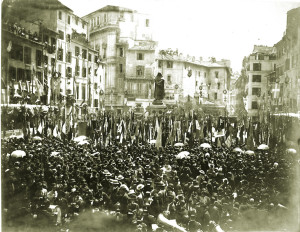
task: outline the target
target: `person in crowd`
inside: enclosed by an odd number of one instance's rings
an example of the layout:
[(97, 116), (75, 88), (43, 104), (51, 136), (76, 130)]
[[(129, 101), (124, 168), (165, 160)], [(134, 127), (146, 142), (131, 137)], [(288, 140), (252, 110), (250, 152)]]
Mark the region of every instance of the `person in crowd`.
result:
[[(255, 221), (260, 212), (269, 212), (269, 222), (275, 224), (270, 215), (275, 215), (281, 210), (286, 210), (289, 203), (288, 192), (291, 177), (288, 171), (293, 165), (293, 160), (284, 156), (283, 149), (274, 154), (272, 148), (267, 152), (258, 152), (254, 155), (250, 155), (234, 152), (232, 147), (213, 147), (209, 149), (201, 149), (197, 143), (193, 146), (176, 147), (168, 146), (164, 149), (159, 150), (148, 144), (114, 144), (110, 146), (100, 148), (96, 145), (92, 144), (77, 145), (74, 141), (68, 141), (53, 137), (44, 137), (41, 141), (14, 139), (2, 140), (2, 183), (4, 215), (5, 220), (12, 224), (17, 222), (16, 218), (30, 215), (30, 220), (26, 220), (26, 224), (36, 224), (47, 226), (53, 225), (50, 219), (54, 216), (48, 208), (53, 205), (59, 206), (61, 211), (61, 221), (59, 226), (67, 227), (70, 223), (86, 211), (97, 212), (114, 212), (118, 220), (129, 221), (134, 225), (137, 231), (151, 231), (152, 224), (161, 224), (157, 219), (159, 214), (163, 214), (169, 220), (176, 219), (176, 223), (190, 231), (208, 231), (212, 220), (228, 229), (249, 229), (251, 225), (242, 222), (250, 218)], [(182, 150), (190, 151), (190, 159), (176, 159), (175, 156)], [(9, 155), (16, 149), (26, 151), (26, 156), (22, 158), (16, 158)]]

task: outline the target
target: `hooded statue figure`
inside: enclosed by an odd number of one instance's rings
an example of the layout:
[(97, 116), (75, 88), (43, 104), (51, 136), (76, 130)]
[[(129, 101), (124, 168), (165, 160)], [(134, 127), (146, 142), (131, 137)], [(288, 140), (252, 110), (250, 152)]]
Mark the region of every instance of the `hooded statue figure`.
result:
[(164, 88), (164, 80), (162, 74), (159, 72), (156, 77), (155, 80), (155, 85), (154, 96), (155, 100), (159, 100), (159, 101), (163, 99), (165, 95)]

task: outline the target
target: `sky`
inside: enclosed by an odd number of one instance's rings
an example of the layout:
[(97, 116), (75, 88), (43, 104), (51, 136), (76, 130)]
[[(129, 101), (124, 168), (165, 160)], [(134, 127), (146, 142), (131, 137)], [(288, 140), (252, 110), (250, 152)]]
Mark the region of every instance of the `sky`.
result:
[(59, 0), (64, 4), (73, 10), (75, 14), (81, 17), (90, 13), (107, 5), (115, 5), (132, 9), (142, 13), (149, 14), (154, 35), (155, 40), (158, 40), (158, 49), (178, 49), (179, 53), (188, 54), (191, 56), (207, 58), (214, 57), (218, 60), (225, 59), (231, 60), (231, 66), (234, 72), (240, 72), (243, 58), (251, 53), (254, 45), (264, 45), (271, 46), (280, 41), (286, 28), (286, 21), (287, 11), (300, 6), (300, 0), (205, 0), (109, 0)]

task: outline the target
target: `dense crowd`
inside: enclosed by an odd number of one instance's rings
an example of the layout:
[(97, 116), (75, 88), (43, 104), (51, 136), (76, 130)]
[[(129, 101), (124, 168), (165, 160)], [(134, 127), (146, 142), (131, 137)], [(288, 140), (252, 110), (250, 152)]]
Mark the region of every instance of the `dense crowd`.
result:
[[(101, 148), (91, 142), (80, 145), (73, 141), (63, 140), (53, 137), (35, 141), (31, 138), (27, 141), (20, 139), (2, 140), (2, 169), (3, 221), (7, 226), (22, 225), (29, 225), (39, 227), (52, 227), (66, 230), (82, 214), (88, 212), (95, 214), (102, 212), (108, 212), (116, 217), (116, 221), (126, 224), (134, 231), (153, 231), (152, 224), (158, 225), (155, 231), (169, 231), (170, 227), (158, 220), (158, 215), (163, 214), (166, 219), (176, 219), (177, 224), (185, 228), (189, 231), (210, 231), (214, 228), (210, 222), (214, 221), (225, 230), (248, 229), (260, 229), (265, 228), (272, 229), (285, 228), (289, 222), (283, 217), (289, 213), (291, 191), (290, 184), (294, 178), (294, 157), (286, 154), (286, 147), (274, 147), (269, 150), (256, 150), (253, 155), (235, 151), (231, 148), (223, 147), (201, 148), (196, 140), (193, 146), (169, 146), (158, 149), (149, 144), (116, 144)], [(51, 209), (51, 205), (59, 205), (62, 220), (56, 220)], [(22, 150), (26, 152), (26, 156), (22, 158), (16, 158), (9, 155), (16, 150)], [(177, 160), (176, 155), (183, 150), (190, 153), (189, 158)]]

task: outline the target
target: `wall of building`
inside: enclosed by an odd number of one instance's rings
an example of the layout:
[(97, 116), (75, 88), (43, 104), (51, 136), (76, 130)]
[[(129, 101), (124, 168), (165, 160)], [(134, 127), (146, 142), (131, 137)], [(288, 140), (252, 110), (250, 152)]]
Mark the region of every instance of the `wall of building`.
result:
[(277, 95), (273, 94), (272, 103), (271, 103), (273, 111), (292, 112), (296, 112), (300, 110), (300, 90), (299, 92), (300, 82), (299, 80), (300, 76), (300, 52), (299, 54), (300, 46), (300, 25), (299, 20), (300, 8), (290, 10), (287, 14), (287, 23), (285, 35), (283, 37), (275, 46), (277, 50), (276, 77), (275, 77), (277, 82), (273, 83), (271, 89), (274, 90), (276, 89), (278, 93)]
[[(252, 117), (258, 117), (259, 112), (262, 108), (263, 102), (263, 96), (268, 96), (268, 88), (269, 74), (276, 69), (276, 60), (271, 58), (271, 54), (261, 54), (257, 53), (249, 56), (247, 62), (247, 69), (246, 74), (248, 79), (248, 83), (246, 84), (247, 100), (247, 107), (248, 115)], [(260, 94), (253, 93), (253, 88), (260, 89)], [(261, 76), (260, 82), (256, 81), (256, 77), (257, 75)], [(256, 69), (255, 66), (260, 66), (260, 69)]]
[[(162, 73), (165, 79), (166, 87), (166, 99), (170, 99), (176, 102), (177, 98), (186, 101), (187, 96), (195, 98), (198, 103), (201, 102), (202, 104), (205, 100), (209, 100), (218, 104), (224, 104), (223, 99), (223, 92), (226, 86), (230, 77), (229, 67), (211, 63), (208, 62), (204, 64), (198, 61), (193, 58), (187, 58), (182, 56), (176, 56), (176, 55), (171, 58), (166, 59), (162, 56), (159, 56), (157, 61), (158, 65), (158, 71)], [(219, 89), (217, 84), (215, 81), (215, 72), (218, 72), (218, 82), (220, 82)], [(167, 68), (168, 62), (172, 62), (173, 64), (172, 68)], [(168, 82), (168, 79), (171, 77), (172, 82)], [(217, 93), (217, 97), (215, 100), (215, 93)], [(174, 88), (178, 84), (178, 89)]]
[[(107, 6), (84, 17), (89, 22), (90, 38), (91, 43), (95, 50), (99, 50), (101, 57), (107, 64), (105, 84), (106, 94), (106, 104), (118, 107), (123, 106), (126, 100), (125, 92), (134, 98), (148, 98), (149, 80), (145, 80), (141, 78), (136, 78), (137, 73), (136, 69), (137, 65), (144, 66), (144, 78), (150, 78), (152, 71), (151, 65), (154, 63), (154, 50), (148, 49), (144, 50), (145, 55), (145, 59), (140, 61), (136, 59), (136, 46), (139, 46), (140, 41), (147, 42), (151, 36), (151, 32), (148, 19), (146, 26), (146, 18), (148, 17), (128, 9), (112, 6)], [(120, 58), (119, 49), (123, 47), (124, 56)], [(120, 65), (122, 65), (122, 72), (120, 72)]]
[[(41, 85), (42, 91), (44, 90), (43, 79), (42, 79), (44, 71), (43, 67), (36, 65), (37, 55), (38, 50), (42, 55), (42, 50), (43, 50), (41, 42), (35, 42), (25, 37), (20, 36), (2, 27), (2, 57), (1, 61), (2, 67), (1, 71), (2, 83), (2, 94), (1, 103), (15, 103), (11, 97), (17, 93), (23, 97), (26, 95), (32, 97), (34, 96), (30, 94), (37, 94), (37, 90), (36, 81), (34, 77), (34, 73), (39, 77), (39, 81), (41, 81), (42, 87)], [(21, 89), (26, 90), (26, 93), (21, 93)], [(18, 56), (15, 55), (17, 51)], [(14, 94), (12, 92), (14, 88)]]

